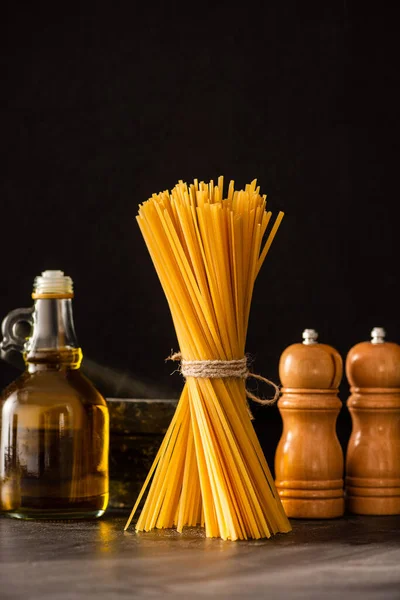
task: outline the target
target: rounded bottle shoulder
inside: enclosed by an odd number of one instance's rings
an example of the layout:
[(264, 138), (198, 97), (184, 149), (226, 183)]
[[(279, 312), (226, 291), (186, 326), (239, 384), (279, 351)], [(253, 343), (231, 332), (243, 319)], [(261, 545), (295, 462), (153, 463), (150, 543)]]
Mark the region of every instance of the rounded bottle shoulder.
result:
[(392, 342), (376, 343), (365, 341), (357, 344), (350, 349), (347, 355), (345, 364), (346, 376), (351, 386), (363, 388), (400, 388), (400, 345)]
[(5, 388), (0, 396), (4, 402), (11, 397), (18, 402), (35, 404), (40, 403), (51, 404), (52, 402), (58, 404), (62, 403), (67, 404), (78, 402), (82, 404), (102, 405), (106, 407), (106, 402), (104, 398), (90, 381), (77, 369), (72, 370), (54, 370), (38, 371), (33, 373), (25, 372)]
[(280, 358), (279, 367), (279, 374), (282, 385), (289, 388), (328, 389), (338, 388), (343, 372), (343, 362), (341, 356), (335, 348), (326, 344), (319, 343), (311, 344), (296, 343), (287, 347), (283, 352)]

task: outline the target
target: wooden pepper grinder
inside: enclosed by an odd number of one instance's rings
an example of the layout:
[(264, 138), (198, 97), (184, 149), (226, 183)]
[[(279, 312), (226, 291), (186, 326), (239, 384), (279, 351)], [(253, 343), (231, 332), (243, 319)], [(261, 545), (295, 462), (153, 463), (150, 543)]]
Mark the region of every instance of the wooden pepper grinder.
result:
[(360, 342), (350, 349), (346, 359), (346, 373), (351, 393), (347, 403), (352, 419), (352, 431), (347, 449), (346, 464), (346, 497), (348, 510), (353, 513), (381, 515), (400, 514), (400, 345), (393, 343), (385, 342), (385, 329), (376, 326), (371, 333), (372, 338), (370, 342)]
[(297, 343), (290, 346), (282, 353), (279, 365), (279, 373), (282, 386), (282, 395), (278, 403), (283, 422), (283, 433), (277, 448), (275, 459), (276, 486), (287, 515), (294, 518), (308, 518), (323, 519), (340, 517), (344, 512), (343, 469), (344, 465), (343, 452), (336, 434), (336, 421), (342, 405), (338, 397), (338, 387), (342, 377), (343, 369), (341, 356), (332, 346), (317, 343), (318, 333), (312, 329), (306, 329), (303, 333), (303, 343)]

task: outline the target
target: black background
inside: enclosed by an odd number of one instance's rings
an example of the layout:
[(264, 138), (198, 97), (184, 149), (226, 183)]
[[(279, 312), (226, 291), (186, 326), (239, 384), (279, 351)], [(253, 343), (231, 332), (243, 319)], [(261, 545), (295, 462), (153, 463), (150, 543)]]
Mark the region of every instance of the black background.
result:
[[(178, 180), (233, 178), (239, 188), (256, 177), (275, 214), (281, 209), (287, 213), (255, 288), (246, 349), (255, 357), (254, 369), (277, 382), (279, 356), (288, 345), (300, 340), (303, 328), (316, 327), (323, 342), (333, 345), (344, 358), (352, 345), (369, 337), (372, 326), (385, 326), (390, 340), (400, 341), (398, 261), (398, 164), (399, 128), (397, 87), (398, 59), (397, 12), (385, 13), (385, 3), (367, 9), (364, 3), (320, 2), (219, 3), (187, 6), (186, 12), (173, 3), (126, 3), (127, 11), (98, 4), (75, 14), (36, 4), (9, 6), (3, 17), (1, 65), (3, 79), (1, 138), (2, 149), (0, 318), (13, 308), (29, 305), (33, 278), (45, 269), (62, 269), (74, 279), (76, 294), (74, 302), (75, 325), (92, 379), (106, 396), (177, 396), (183, 382), (164, 359), (177, 345), (167, 305), (135, 220), (138, 205), (154, 192), (173, 187)], [(282, 426), (277, 408), (255, 408), (255, 424), (268, 454), (275, 446)], [(345, 408), (337, 421), (339, 437), (345, 447), (351, 425)], [(2, 388), (18, 374), (16, 368), (0, 363), (0, 383)], [(339, 392), (344, 402), (349, 390), (344, 376)]]

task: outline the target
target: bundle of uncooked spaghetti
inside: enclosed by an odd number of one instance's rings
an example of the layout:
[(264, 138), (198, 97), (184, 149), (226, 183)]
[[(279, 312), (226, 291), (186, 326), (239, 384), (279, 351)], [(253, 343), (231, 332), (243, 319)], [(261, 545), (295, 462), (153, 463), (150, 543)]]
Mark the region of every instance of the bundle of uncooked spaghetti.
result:
[(226, 199), (223, 198), (223, 178), (219, 177), (217, 185), (195, 181), (190, 186), (180, 181), (172, 191), (155, 194), (140, 206), (137, 219), (169, 304), (180, 347), (181, 370), (186, 382), (174, 416), (125, 528), (127, 529), (149, 484), (148, 494), (135, 527), (139, 531), (175, 527), (180, 533), (185, 526), (205, 525), (206, 536), (233, 540), (265, 537), (291, 529), (275, 488), (271, 474), (251, 422), (246, 396), (246, 378), (248, 374), (245, 355), (245, 342), (254, 283), (284, 214), (279, 214), (263, 245), (271, 214), (266, 211), (266, 196), (261, 196), (255, 180), (240, 191), (235, 191), (231, 180)]

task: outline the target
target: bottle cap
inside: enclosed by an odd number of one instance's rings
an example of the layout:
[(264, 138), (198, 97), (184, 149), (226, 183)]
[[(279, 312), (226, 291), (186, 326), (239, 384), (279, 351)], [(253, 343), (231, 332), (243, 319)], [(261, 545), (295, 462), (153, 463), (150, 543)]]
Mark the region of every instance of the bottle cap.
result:
[(72, 279), (68, 276), (64, 275), (64, 272), (59, 270), (45, 270), (41, 275), (36, 277), (34, 281), (34, 287), (32, 296), (34, 299), (52, 297), (73, 298), (73, 284)]
[(303, 340), (303, 344), (308, 345), (309, 345), (317, 343), (318, 335), (317, 331), (313, 329), (305, 329), (302, 334)]
[(279, 367), (279, 374), (282, 385), (286, 388), (319, 389), (336, 389), (341, 381), (343, 370), (342, 360), (340, 354), (331, 346), (317, 342), (318, 334), (314, 329), (305, 329), (302, 334), (303, 342), (290, 345), (285, 349), (280, 358)]
[(380, 327), (374, 327), (371, 332), (371, 343), (375, 344), (380, 343), (384, 343), (385, 341), (386, 332), (384, 328)]
[(352, 387), (361, 388), (400, 388), (400, 345), (392, 342), (385, 341), (386, 331), (381, 327), (374, 327), (371, 332), (371, 341), (367, 341), (361, 342), (352, 347), (349, 351), (346, 358), (346, 375), (349, 382)]

